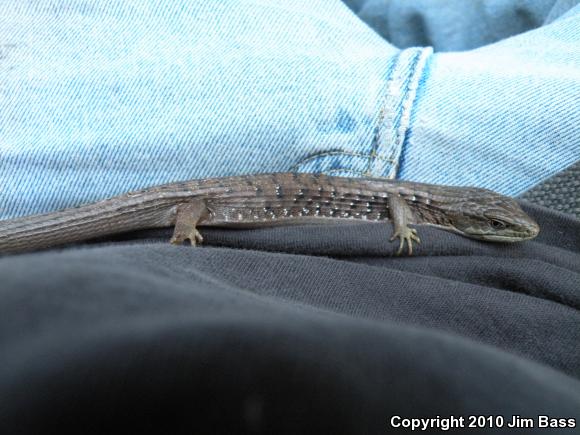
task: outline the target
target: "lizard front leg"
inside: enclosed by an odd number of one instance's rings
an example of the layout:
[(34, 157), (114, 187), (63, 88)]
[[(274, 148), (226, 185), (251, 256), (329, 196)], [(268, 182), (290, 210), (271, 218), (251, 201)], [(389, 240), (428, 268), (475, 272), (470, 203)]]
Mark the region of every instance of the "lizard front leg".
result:
[(203, 242), (203, 238), (196, 227), (199, 222), (206, 219), (210, 216), (210, 212), (204, 200), (196, 200), (178, 205), (177, 208), (174, 232), (172, 237), (169, 243), (180, 245), (186, 240), (189, 240), (192, 246)]
[(412, 212), (405, 200), (395, 193), (388, 196), (389, 215), (393, 223), (394, 231), (390, 241), (396, 240), (397, 236), (400, 240), (399, 248), (396, 255), (400, 255), (402, 252), (406, 241), (408, 245), (408, 251), (409, 255), (412, 255), (413, 249), (413, 240), (420, 244), (420, 239), (417, 235), (416, 229), (411, 228), (407, 225), (413, 221), (413, 217)]

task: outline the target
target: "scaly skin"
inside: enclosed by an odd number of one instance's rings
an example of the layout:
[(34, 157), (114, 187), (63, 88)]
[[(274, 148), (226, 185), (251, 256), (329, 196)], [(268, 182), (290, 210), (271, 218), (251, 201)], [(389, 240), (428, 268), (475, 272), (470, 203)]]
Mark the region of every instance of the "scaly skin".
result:
[(180, 182), (157, 186), (91, 204), (52, 213), (0, 221), (0, 253), (14, 253), (38, 250), (139, 229), (176, 226), (171, 242), (179, 244), (188, 239), (192, 245), (202, 241), (197, 226), (257, 227), (306, 223), (332, 223), (355, 220), (374, 222), (392, 221), (394, 228), (393, 239), (400, 238), (399, 255), (406, 244), (411, 255), (413, 242), (420, 242), (416, 230), (409, 228), (409, 224), (432, 225), (476, 239), (488, 241), (513, 242), (532, 239), (539, 233), (539, 227), (519, 206), (515, 200), (486, 189), (467, 187), (454, 187), (372, 178), (345, 178), (314, 174), (274, 173), (217, 178)]

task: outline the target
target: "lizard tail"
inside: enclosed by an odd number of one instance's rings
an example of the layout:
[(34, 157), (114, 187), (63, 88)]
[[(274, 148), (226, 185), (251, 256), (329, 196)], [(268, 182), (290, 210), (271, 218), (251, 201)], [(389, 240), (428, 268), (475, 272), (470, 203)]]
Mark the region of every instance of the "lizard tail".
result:
[(0, 253), (17, 253), (49, 248), (123, 232), (148, 228), (156, 228), (169, 226), (175, 223), (176, 204), (174, 199), (169, 198), (165, 201), (151, 195), (151, 200), (145, 192), (141, 195), (117, 197), (91, 204), (50, 213), (0, 221)]

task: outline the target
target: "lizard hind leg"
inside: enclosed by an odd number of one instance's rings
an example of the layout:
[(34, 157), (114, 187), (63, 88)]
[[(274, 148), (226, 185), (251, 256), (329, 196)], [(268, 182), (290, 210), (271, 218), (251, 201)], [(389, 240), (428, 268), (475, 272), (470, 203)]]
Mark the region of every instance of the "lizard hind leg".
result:
[(188, 239), (193, 247), (203, 242), (203, 238), (196, 227), (199, 222), (207, 218), (210, 213), (204, 201), (200, 200), (196, 200), (191, 202), (180, 204), (177, 208), (174, 232), (172, 238), (170, 239), (170, 243), (178, 245), (182, 244)]

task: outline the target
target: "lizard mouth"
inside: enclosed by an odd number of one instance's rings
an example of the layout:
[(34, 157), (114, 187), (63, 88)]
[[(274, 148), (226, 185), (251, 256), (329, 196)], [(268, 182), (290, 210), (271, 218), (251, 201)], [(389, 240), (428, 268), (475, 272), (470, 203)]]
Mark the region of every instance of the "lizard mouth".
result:
[(516, 242), (533, 239), (535, 235), (520, 234), (514, 235), (500, 235), (494, 234), (496, 235), (484, 235), (477, 237), (474, 237), (485, 241), (502, 242), (510, 243), (511, 242)]
[(511, 234), (492, 234), (482, 235), (478, 237), (476, 236), (474, 237), (484, 240), (488, 241), (505, 242), (516, 242), (521, 241), (530, 240), (534, 238), (538, 235), (539, 231), (539, 227), (537, 226), (533, 228), (525, 231), (519, 232), (515, 232)]

